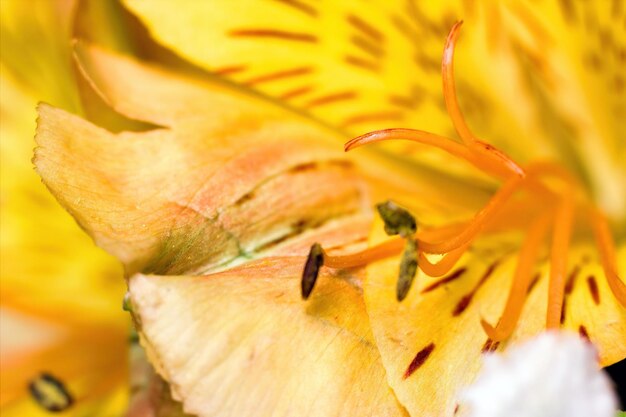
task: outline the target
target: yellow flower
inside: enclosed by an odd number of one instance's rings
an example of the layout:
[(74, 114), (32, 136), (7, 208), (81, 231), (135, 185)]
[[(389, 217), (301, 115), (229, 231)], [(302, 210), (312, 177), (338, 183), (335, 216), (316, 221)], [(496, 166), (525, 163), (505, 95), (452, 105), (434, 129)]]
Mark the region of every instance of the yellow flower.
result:
[[(572, 328), (595, 343), (603, 366), (621, 360), (626, 355), (624, 293), (626, 202), (624, 119), (624, 12), (619, 3), (519, 2), (429, 4), (395, 1), (377, 3), (285, 1), (146, 2), (127, 0), (122, 2), (161, 44), (196, 65), (194, 75), (152, 66), (82, 41), (75, 48), (83, 101), (101, 109), (82, 118), (45, 104), (39, 107), (37, 170), (59, 201), (100, 246), (120, 259), (126, 267), (133, 313), (149, 358), (187, 412), (200, 415), (302, 415), (454, 415), (459, 389), (473, 380), (483, 351), (499, 349), (548, 327)], [(390, 197), (417, 217), (419, 229), (392, 241), (376, 220), (364, 251), (374, 204)], [(298, 298), (304, 256), (315, 241), (324, 247), (322, 274), (306, 303)], [(409, 254), (421, 269), (410, 292), (395, 290), (404, 239), (415, 239)], [(458, 42), (457, 77), (460, 105), (455, 100), (451, 59), (461, 18), (467, 26)], [(347, 148), (385, 139), (379, 147), (341, 154), (341, 144), (362, 133)], [(170, 66), (173, 56), (160, 47), (145, 55)], [(443, 55), (444, 93), (439, 68), (445, 36), (454, 27)], [(366, 132), (398, 126), (409, 129)]]
[[(37, 2), (37, 8), (29, 2), (3, 0), (1, 14), (2, 59), (0, 72), (2, 121), (0, 125), (1, 149), (1, 291), (1, 356), (0, 413), (4, 416), (27, 416), (50, 415), (47, 411), (35, 402), (28, 388), (38, 391), (54, 385), (45, 380), (60, 381), (73, 403), (71, 415), (120, 415), (127, 403), (127, 354), (129, 321), (121, 309), (120, 299), (125, 289), (119, 277), (121, 270), (114, 259), (95, 247), (67, 213), (55, 201), (34, 171), (31, 161), (37, 115), (35, 107), (39, 100), (45, 100), (75, 111), (79, 110), (77, 91), (72, 78), (69, 57), (71, 2)], [(64, 408), (68, 403), (67, 398), (56, 397), (51, 407)]]

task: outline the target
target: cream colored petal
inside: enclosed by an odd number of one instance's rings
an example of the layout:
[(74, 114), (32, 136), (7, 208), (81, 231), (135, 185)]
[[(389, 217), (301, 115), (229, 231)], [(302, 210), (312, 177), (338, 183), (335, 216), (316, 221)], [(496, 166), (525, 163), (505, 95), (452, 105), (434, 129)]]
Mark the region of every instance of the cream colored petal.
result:
[(124, 82), (110, 84), (115, 108), (122, 113), (168, 127), (147, 132), (124, 132), (114, 135), (76, 117), (44, 105), (40, 109), (36, 165), (45, 182), (58, 198), (101, 245), (128, 264), (157, 271), (189, 270), (209, 261), (215, 264), (231, 260), (292, 233), (295, 228), (310, 227), (331, 218), (362, 209), (363, 191), (340, 151), (328, 145), (332, 134), (302, 120), (287, 118), (282, 110), (235, 91), (226, 85), (198, 83), (95, 49), (88, 49), (90, 58), (108, 71), (108, 76), (123, 78), (134, 87), (120, 94), (126, 86)]
[(171, 385), (174, 398), (182, 401), (185, 411), (194, 415), (207, 416), (219, 414), (254, 415), (396, 416), (405, 415), (386, 383), (384, 371), (370, 332), (366, 313), (359, 290), (346, 282), (340, 275), (322, 274), (311, 300), (303, 302), (298, 291), (303, 258), (270, 258), (221, 273), (200, 277), (170, 277), (137, 275), (130, 279), (130, 292), (134, 310), (149, 357), (160, 373)]

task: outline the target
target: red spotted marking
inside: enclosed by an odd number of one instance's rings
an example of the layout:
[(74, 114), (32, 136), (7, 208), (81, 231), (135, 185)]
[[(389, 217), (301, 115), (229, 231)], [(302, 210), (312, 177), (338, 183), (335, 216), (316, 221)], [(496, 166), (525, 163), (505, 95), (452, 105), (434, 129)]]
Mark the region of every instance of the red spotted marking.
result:
[(363, 20), (357, 16), (350, 14), (347, 18), (348, 23), (365, 35), (375, 41), (380, 42), (384, 41), (384, 35), (379, 30)]
[(313, 85), (305, 85), (307, 86), (302, 86), (288, 91), (284, 93), (279, 96), (280, 99), (285, 100), (293, 99), (297, 97), (299, 97), (310, 92), (314, 89)]
[(588, 341), (590, 341), (589, 335), (585, 326), (584, 325), (580, 325), (578, 329), (579, 334), (580, 336)]
[(424, 52), (420, 52), (414, 56), (414, 62), (421, 68), (427, 71), (439, 73), (440, 69), (440, 64), (438, 60), (428, 56)]
[(423, 365), (426, 361), (433, 351), (435, 347), (435, 343), (431, 343), (418, 352), (407, 368), (403, 376), (403, 379), (407, 379), (409, 377)]
[(435, 290), (441, 286), (453, 281), (457, 279), (463, 275), (467, 270), (467, 268), (463, 267), (454, 271), (447, 276), (435, 282), (424, 288), (421, 292), (423, 294)]
[(596, 305), (599, 305), (600, 301), (600, 296), (598, 286), (594, 276), (590, 275), (587, 279), (587, 283), (589, 291), (593, 300)]
[(572, 2), (572, 0), (560, 0), (559, 2), (562, 13), (566, 23), (573, 24), (576, 19), (576, 14), (574, 6)]
[(368, 54), (372, 57), (376, 59), (381, 58), (384, 54), (384, 50), (380, 45), (376, 44), (361, 36), (356, 35), (356, 36), (351, 37), (350, 42), (362, 51)]
[(318, 17), (318, 11), (312, 6), (302, 1), (296, 0), (273, 0), (281, 3), (291, 7), (312, 17)]
[(399, 107), (404, 108), (409, 110), (413, 110), (417, 107), (418, 103), (414, 98), (397, 95), (390, 95), (388, 98), (388, 102), (393, 105)]
[(378, 63), (370, 60), (357, 57), (350, 55), (346, 55), (345, 60), (347, 63), (356, 67), (368, 70), (374, 72), (380, 72), (380, 67)]
[(453, 316), (455, 317), (459, 315), (465, 311), (470, 304), (473, 298), (476, 293), (480, 288), (488, 279), (493, 273), (500, 262), (499, 260), (490, 265), (474, 288), (467, 294), (460, 299), (452, 313)]
[(575, 282), (578, 275), (581, 269), (580, 265), (576, 265), (569, 275), (564, 288), (564, 294), (562, 308), (561, 312), (560, 323), (563, 324), (565, 320), (568, 296), (573, 292)]
[(314, 68), (310, 66), (303, 66), (285, 70), (277, 71), (257, 76), (251, 79), (243, 82), (243, 83), (251, 86), (273, 81), (280, 80), (287, 78), (309, 74), (313, 72)]
[(403, 112), (395, 111), (388, 111), (386, 112), (382, 111), (380, 112), (364, 113), (355, 115), (348, 118), (342, 123), (342, 127), (346, 127), (361, 123), (381, 121), (398, 121), (402, 120), (404, 115)]
[(215, 74), (224, 76), (227, 75), (232, 75), (243, 72), (247, 69), (247, 65), (230, 65), (232, 66), (227, 66), (214, 69), (213, 71)]
[(539, 273), (536, 273), (531, 282), (529, 285), (528, 289), (527, 294), (530, 294), (535, 287), (538, 283), (540, 279), (541, 275), (541, 273), (537, 272)]
[(331, 104), (341, 101), (349, 100), (354, 99), (358, 97), (358, 92), (351, 90), (346, 90), (348, 91), (339, 92), (326, 95), (318, 97), (309, 101), (305, 106), (307, 108), (319, 107), (319, 106)]
[(407, 22), (399, 16), (394, 15), (390, 18), (392, 23), (400, 33), (404, 36), (409, 43), (413, 44), (418, 39), (418, 35), (416, 31), (410, 26), (408, 22)]
[(271, 38), (294, 41), (311, 43), (315, 43), (319, 40), (316, 36), (308, 33), (304, 33), (270, 29), (261, 28), (259, 29), (238, 29), (232, 30), (227, 34), (232, 37), (247, 38), (249, 37), (254, 38)]
[(488, 338), (485, 343), (481, 349), (481, 353), (493, 352), (494, 351), (499, 347), (500, 343), (499, 341), (494, 342), (492, 339)]

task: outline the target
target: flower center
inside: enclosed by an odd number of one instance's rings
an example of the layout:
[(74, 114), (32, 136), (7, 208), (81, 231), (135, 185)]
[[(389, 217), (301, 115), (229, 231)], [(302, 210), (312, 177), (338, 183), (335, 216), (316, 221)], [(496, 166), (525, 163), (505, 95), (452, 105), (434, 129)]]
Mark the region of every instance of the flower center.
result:
[[(397, 287), (397, 299), (401, 302), (408, 293), (418, 267), (427, 275), (433, 277), (443, 276), (450, 271), (480, 233), (500, 216), (504, 215), (507, 205), (514, 197), (521, 196), (515, 203), (518, 210), (540, 208), (539, 213), (531, 220), (526, 236), (521, 245), (513, 281), (503, 313), (495, 327), (482, 319), (481, 324), (490, 339), (497, 342), (508, 338), (516, 327), (526, 297), (532, 284), (533, 270), (543, 242), (551, 231), (549, 290), (546, 323), (547, 329), (559, 327), (564, 298), (568, 252), (574, 228), (575, 214), (582, 213), (587, 218), (593, 231), (608, 285), (618, 301), (626, 308), (626, 287), (617, 274), (616, 250), (606, 217), (592, 202), (581, 183), (565, 169), (551, 162), (536, 162), (522, 167), (501, 151), (475, 137), (464, 120), (457, 101), (453, 73), (454, 49), (462, 21), (453, 26), (447, 39), (442, 61), (443, 89), (446, 107), (462, 143), (427, 132), (410, 129), (388, 129), (372, 132), (350, 140), (345, 146), (346, 151), (371, 143), (390, 140), (408, 140), (435, 147), (467, 161), (479, 169), (504, 181), (501, 187), (478, 213), (467, 222), (417, 230), (415, 219), (405, 210), (389, 202), (377, 206), (389, 235), (400, 235), (359, 252), (347, 255), (330, 256), (317, 244), (312, 247), (303, 276), (303, 297), (307, 298), (313, 288), (320, 267), (343, 268), (361, 267), (375, 261), (402, 254)], [(438, 262), (432, 264), (426, 254), (444, 254)]]

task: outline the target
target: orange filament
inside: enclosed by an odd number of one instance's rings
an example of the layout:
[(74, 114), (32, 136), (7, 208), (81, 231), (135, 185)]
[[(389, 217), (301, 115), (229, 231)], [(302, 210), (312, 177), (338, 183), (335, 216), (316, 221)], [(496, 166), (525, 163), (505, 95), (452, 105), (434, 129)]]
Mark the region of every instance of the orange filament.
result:
[[(428, 253), (445, 253), (455, 249), (466, 243), (478, 234), (491, 219), (502, 209), (513, 193), (522, 187), (537, 187), (539, 183), (535, 180), (541, 176), (557, 176), (561, 179), (568, 180), (567, 184), (569, 184), (569, 177), (561, 176), (562, 172), (553, 164), (543, 163), (534, 163), (528, 166), (525, 171), (527, 175), (523, 178), (513, 177), (506, 182), (490, 200), (485, 207), (481, 209), (467, 225), (464, 230), (455, 236), (440, 242), (436, 243), (420, 240), (420, 249)], [(548, 188), (543, 189), (548, 192)]]
[(566, 276), (567, 262), (568, 251), (573, 227), (574, 213), (575, 206), (573, 196), (573, 191), (570, 187), (565, 192), (557, 209), (556, 217), (554, 223), (554, 230), (551, 250), (550, 269), (550, 274), (546, 323), (546, 329), (554, 329), (559, 327), (563, 301)]
[[(465, 121), (459, 106), (456, 91), (454, 76), (454, 53), (461, 26), (463, 22), (459, 21), (452, 28), (447, 38), (443, 53), (442, 66), (443, 93), (447, 111), (456, 130), (459, 136), (471, 152), (477, 166), (481, 167), (487, 171), (505, 178), (512, 173), (519, 176), (523, 176), (523, 170), (510, 158), (501, 151), (484, 142), (477, 139), (473, 134)], [(482, 165), (486, 161), (491, 161), (494, 166)]]
[(332, 256), (324, 253), (324, 266), (335, 268), (351, 268), (366, 265), (369, 263), (394, 256), (402, 252), (403, 249), (406, 242), (404, 238), (394, 238), (380, 244), (366, 249), (362, 251), (347, 255), (336, 255)]
[[(526, 204), (540, 204), (544, 206), (557, 202), (557, 208), (547, 210), (532, 221), (527, 235), (521, 247), (515, 273), (502, 316), (495, 327), (481, 319), (482, 328), (494, 343), (507, 339), (513, 332), (520, 318), (532, 279), (532, 272), (543, 242), (551, 228), (553, 228), (550, 252), (550, 269), (548, 302), (546, 314), (546, 328), (552, 329), (560, 326), (565, 287), (565, 281), (568, 253), (574, 226), (574, 214), (578, 202), (588, 207), (590, 203), (580, 191), (585, 188), (574, 176), (561, 166), (548, 162), (533, 163), (524, 169), (498, 149), (477, 139), (466, 124), (457, 101), (453, 67), (454, 50), (462, 22), (458, 22), (452, 29), (447, 39), (442, 62), (443, 89), (447, 111), (463, 143), (424, 131), (398, 128), (375, 131), (352, 139), (345, 146), (346, 151), (371, 143), (392, 140), (407, 140), (435, 147), (464, 160), (487, 173), (505, 179), (504, 183), (483, 208), (469, 221), (426, 230), (420, 230), (412, 237), (418, 240), (418, 266), (429, 276), (442, 276), (450, 271), (467, 250), (477, 235), (499, 215), (511, 216), (504, 208), (515, 193), (523, 189), (531, 193), (514, 208), (522, 213)], [(617, 259), (615, 247), (607, 220), (599, 210), (590, 208), (590, 217), (602, 264), (609, 287), (620, 304), (626, 308), (626, 287), (617, 274)], [(378, 245), (354, 254), (330, 256), (324, 253), (324, 265), (333, 268), (352, 268), (400, 254), (406, 243), (405, 238), (393, 238)], [(554, 191), (551, 184), (544, 181), (549, 178), (559, 180), (563, 186)], [(445, 255), (437, 262), (431, 263), (425, 253)]]
[[(523, 178), (515, 177), (509, 179), (481, 210), (469, 222), (420, 231), (416, 234), (419, 244), (420, 252), (436, 254), (450, 254), (449, 261), (447, 256), (440, 261), (440, 270), (447, 268), (448, 263), (454, 259), (458, 260), (471, 241), (494, 217), (503, 207), (512, 195), (523, 186), (530, 184), (534, 177), (544, 173), (543, 165), (533, 165), (528, 166), (529, 176)], [(347, 268), (359, 266), (395, 255), (401, 252), (404, 246), (404, 239), (397, 238), (357, 253), (348, 255), (329, 256), (325, 255), (325, 265), (334, 268)], [(424, 261), (425, 269), (429, 269), (430, 262), (423, 255), (419, 258)], [(442, 239), (441, 241), (435, 242), (424, 240), (427, 239)]]
[(462, 21), (455, 24), (449, 33), (443, 53), (442, 66), (443, 92), (447, 111), (456, 130), (463, 142), (464, 146), (451, 139), (423, 131), (410, 129), (388, 129), (371, 132), (353, 139), (345, 144), (345, 152), (366, 144), (395, 139), (408, 140), (438, 148), (469, 162), (481, 170), (505, 179), (511, 176), (524, 177), (525, 173), (521, 167), (501, 151), (490, 145), (475, 138), (465, 121), (458, 103), (454, 79), (453, 62), (455, 47)]
[(450, 154), (465, 160), (482, 170), (502, 178), (507, 178), (513, 175), (520, 177), (524, 176), (524, 170), (501, 151), (485, 143), (478, 141), (471, 148), (461, 145), (452, 139), (431, 133), (419, 130), (399, 128), (385, 129), (371, 132), (352, 139), (344, 145), (344, 150), (348, 151), (367, 144), (391, 140), (406, 140), (438, 148)]
[(470, 148), (476, 140), (474, 136), (465, 122), (464, 118), (460, 109), (457, 99), (454, 77), (454, 52), (461, 26), (463, 22), (459, 20), (452, 28), (447, 38), (443, 53), (442, 64), (442, 69), (443, 91), (447, 111), (457, 132), (464, 143)]
[(386, 129), (371, 132), (352, 139), (344, 145), (344, 150), (349, 151), (355, 148), (368, 144), (390, 140), (407, 140), (438, 148), (448, 153), (468, 161), (474, 163), (471, 153), (468, 148), (451, 139), (431, 133), (419, 130), (400, 128)]
[(427, 228), (418, 231), (415, 236), (418, 240), (425, 241), (438, 241), (446, 239), (451, 237), (461, 232), (465, 228), (466, 228), (469, 222), (463, 222), (461, 223), (454, 223), (442, 226)]
[(592, 209), (590, 215), (595, 236), (604, 272), (609, 286), (615, 297), (623, 307), (626, 307), (626, 285), (620, 279), (617, 273), (617, 266), (615, 246), (610, 231), (608, 223), (604, 215), (598, 209)]
[(546, 213), (533, 222), (521, 248), (512, 285), (509, 294), (504, 311), (497, 325), (494, 327), (482, 319), (481, 324), (488, 337), (494, 341), (501, 341), (508, 338), (512, 333), (515, 328), (520, 316), (522, 309), (531, 281), (533, 267), (537, 258), (541, 244), (547, 234), (552, 218), (551, 213)]
[(518, 190), (523, 182), (519, 177), (513, 177), (505, 183), (489, 201), (474, 217), (467, 225), (462, 232), (451, 238), (441, 242), (436, 243), (420, 241), (420, 249), (428, 253), (445, 253), (455, 249), (467, 243), (480, 232), (485, 225), (504, 205), (515, 191)]
[[(332, 268), (352, 268), (366, 265), (376, 261), (399, 255), (404, 248), (407, 240), (400, 238), (394, 238), (380, 244), (366, 249), (362, 251), (347, 255), (329, 255), (324, 252), (324, 266)], [(439, 277), (444, 275), (449, 272), (460, 258), (467, 250), (471, 242), (469, 242), (454, 250), (449, 252), (441, 259), (437, 262), (433, 263), (420, 251), (418, 264), (420, 269), (429, 276), (434, 277)]]

